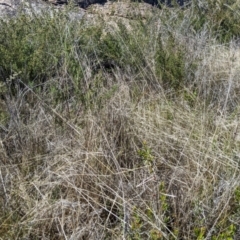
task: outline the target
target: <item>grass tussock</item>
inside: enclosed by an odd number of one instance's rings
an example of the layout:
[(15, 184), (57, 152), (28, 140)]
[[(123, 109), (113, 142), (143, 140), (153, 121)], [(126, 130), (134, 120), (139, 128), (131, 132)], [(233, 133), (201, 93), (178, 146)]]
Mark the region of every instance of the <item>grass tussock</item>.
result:
[[(223, 27), (233, 18), (224, 16), (217, 26), (208, 16), (220, 17), (217, 12), (223, 13), (221, 7), (212, 12), (206, 11), (208, 1), (202, 1), (201, 7), (194, 2), (186, 9), (160, 9), (147, 19), (131, 19), (127, 24), (132, 28), (126, 28), (126, 21), (116, 18), (116, 25), (108, 24), (99, 15), (91, 22), (88, 17), (81, 20), (69, 19), (69, 15), (62, 11), (37, 15), (24, 15), (20, 13), (15, 18), (0, 22), (0, 216), (0, 239), (6, 239), (202, 239), (238, 239), (240, 233), (239, 224), (240, 211), (239, 154), (240, 141), (239, 122), (239, 67), (240, 55), (235, 28)], [(208, 14), (203, 22), (201, 10)]]

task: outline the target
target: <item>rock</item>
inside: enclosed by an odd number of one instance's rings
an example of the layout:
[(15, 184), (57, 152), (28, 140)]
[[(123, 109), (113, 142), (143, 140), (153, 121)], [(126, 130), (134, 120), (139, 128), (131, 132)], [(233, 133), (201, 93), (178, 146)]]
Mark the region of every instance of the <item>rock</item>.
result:
[[(38, 0), (0, 0), (0, 18), (5, 19), (16, 16), (16, 14), (21, 12), (30, 16), (35, 16), (46, 12), (50, 13), (50, 14), (55, 12), (58, 11), (64, 10), (64, 7), (59, 6), (61, 5), (55, 6), (49, 3), (53, 3), (54, 2), (49, 2)], [(69, 11), (68, 13), (71, 20), (77, 19), (81, 19), (84, 16), (85, 12), (83, 9), (78, 8), (77, 11), (73, 9), (73, 11)]]
[[(84, 17), (83, 16), (83, 21), (89, 26), (101, 26), (103, 29), (101, 37), (102, 40), (108, 33), (114, 33), (114, 34), (120, 30), (119, 26), (124, 25), (127, 31), (131, 32), (133, 30), (141, 26), (142, 22), (143, 22), (147, 19), (151, 18), (156, 11), (160, 11), (159, 9), (145, 3), (121, 2), (108, 2), (104, 5), (96, 4), (92, 5), (88, 8)], [(141, 19), (141, 21), (138, 20)]]
[(15, 15), (16, 11), (16, 10), (15, 6), (14, 1), (10, 0), (2, 0), (0, 3), (0, 17), (13, 16)]
[(95, 4), (104, 4), (108, 1), (106, 0), (46, 0), (46, 1), (51, 3), (55, 5), (66, 5), (72, 2), (75, 5), (80, 7), (81, 8), (85, 9), (89, 7), (90, 5)]
[[(90, 5), (97, 4), (103, 5), (107, 3), (107, 0), (43, 0), (45, 1), (37, 0), (0, 0), (0, 17), (7, 16), (14, 16), (18, 12), (22, 5), (24, 10), (25, 8), (26, 13), (31, 14), (31, 13), (33, 9), (34, 14), (38, 14), (42, 12), (43, 11), (50, 11), (54, 10), (49, 6), (52, 5), (59, 6), (68, 4), (72, 2), (74, 4), (84, 9), (87, 9)], [(172, 6), (174, 0), (142, 0), (144, 1), (138, 0), (133, 0), (130, 2), (144, 2), (154, 6), (159, 6), (159, 4), (165, 4), (168, 6)], [(183, 6), (185, 2), (190, 1), (188, 0), (176, 0), (179, 5)], [(83, 14), (80, 14), (79, 18), (81, 18)], [(47, 4), (47, 3), (51, 3), (52, 4)], [(75, 16), (77, 16), (76, 13)]]
[[(150, 6), (150, 4), (145, 3), (133, 2), (130, 0), (124, 0), (121, 2), (110, 1), (106, 2), (108, 0), (74, 0), (77, 5), (82, 8), (73, 8), (73, 10), (67, 12), (71, 20), (78, 19), (82, 19), (86, 13), (89, 15), (95, 14), (102, 15), (114, 15), (119, 17), (123, 17), (132, 18), (137, 17), (146, 18), (150, 14), (151, 14), (153, 9), (151, 5), (154, 5), (153, 2)], [(47, 12), (51, 14), (52, 13), (63, 10), (65, 5), (70, 2), (66, 0), (44, 0), (46, 1), (38, 0), (0, 0), (0, 17), (3, 19), (7, 19), (7, 17), (13, 17), (20, 12), (28, 15), (33, 16)], [(155, 0), (144, 0), (147, 1), (157, 1)], [(83, 8), (88, 8), (86, 12)]]
[[(108, 2), (108, 0), (45, 0), (51, 2), (56, 5), (68, 4), (68, 3), (72, 1), (73, 2), (80, 7), (85, 9), (89, 7), (90, 5), (94, 4), (98, 4), (102, 5)], [(184, 2), (189, 1), (187, 0), (133, 0), (130, 2), (136, 2), (143, 3), (141, 2), (147, 3), (153, 6), (160, 6), (161, 4), (165, 4), (166, 6), (173, 7), (175, 1), (179, 6), (184, 6)], [(112, 1), (111, 0), (109, 1), (114, 2), (116, 1)]]
[(125, 1), (123, 2), (108, 2), (104, 5), (100, 5), (96, 4), (91, 6), (87, 9), (88, 14), (96, 14), (103, 17), (106, 20), (105, 18), (108, 18), (112, 16), (117, 17), (125, 18), (134, 20), (141, 19), (145, 19), (151, 17), (154, 11), (158, 10), (150, 5), (145, 3), (130, 2)]

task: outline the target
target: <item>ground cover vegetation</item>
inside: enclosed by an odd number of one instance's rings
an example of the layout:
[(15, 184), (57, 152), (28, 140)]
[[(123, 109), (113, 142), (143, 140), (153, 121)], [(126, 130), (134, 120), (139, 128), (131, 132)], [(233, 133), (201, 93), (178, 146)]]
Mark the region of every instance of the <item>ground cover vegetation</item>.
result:
[(240, 89), (239, 10), (238, 1), (214, 1), (202, 0), (193, 2), (186, 8), (161, 8), (148, 18), (134, 17), (127, 23), (116, 17), (115, 25), (110, 25), (99, 16), (96, 21), (70, 19), (65, 11), (30, 16), (19, 13), (15, 18), (0, 20), (0, 211), (0, 239), (156, 239), (240, 239), (240, 178), (239, 174), (240, 150), (240, 133), (239, 124), (240, 104), (239, 93)]

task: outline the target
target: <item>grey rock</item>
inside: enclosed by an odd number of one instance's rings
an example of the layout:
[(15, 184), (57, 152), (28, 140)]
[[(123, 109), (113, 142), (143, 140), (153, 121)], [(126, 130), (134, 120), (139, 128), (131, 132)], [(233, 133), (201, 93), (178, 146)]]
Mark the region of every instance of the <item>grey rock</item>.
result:
[(16, 10), (15, 5), (14, 5), (12, 0), (2, 0), (4, 1), (0, 1), (0, 17), (1, 17), (14, 16), (16, 12)]
[[(74, 1), (74, 3), (82, 8), (86, 9), (87, 8), (91, 5), (94, 4), (100, 4), (102, 5), (109, 1), (105, 0), (56, 0), (54, 3), (54, 4), (59, 5), (63, 4), (67, 4), (71, 1)], [(190, 0), (134, 0), (131, 2), (144, 2), (154, 6), (161, 6), (161, 4), (164, 4), (169, 7), (173, 7), (174, 6), (174, 2), (181, 6), (181, 7), (185, 5), (185, 1), (186, 2)]]
[[(40, 14), (47, 12), (51, 15), (55, 12), (63, 10), (64, 8), (60, 6), (55, 6), (49, 2), (48, 3), (40, 0), (0, 0), (0, 18), (7, 20), (9, 16), (10, 17), (14, 17), (19, 13), (23, 13), (33, 17)], [(83, 9), (78, 8), (77, 10), (69, 11), (67, 13), (69, 16), (70, 20), (79, 19), (80, 19), (84, 16), (85, 12)]]

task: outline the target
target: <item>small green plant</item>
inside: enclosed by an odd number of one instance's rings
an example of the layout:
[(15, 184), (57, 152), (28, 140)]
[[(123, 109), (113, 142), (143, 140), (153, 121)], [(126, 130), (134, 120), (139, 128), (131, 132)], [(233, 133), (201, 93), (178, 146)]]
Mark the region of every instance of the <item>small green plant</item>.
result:
[(140, 240), (141, 238), (141, 230), (143, 226), (143, 221), (139, 214), (138, 213), (137, 209), (138, 208), (134, 207), (133, 212), (133, 214), (131, 226), (131, 232), (129, 240)]
[(138, 149), (138, 154), (141, 158), (145, 166), (146, 165), (152, 165), (154, 158), (154, 157), (151, 152), (151, 150), (148, 146), (146, 142), (144, 140), (142, 148), (139, 151)]
[[(169, 205), (167, 201), (166, 191), (165, 187), (165, 183), (163, 182), (162, 181), (159, 185), (159, 199), (161, 207), (161, 209), (164, 213), (165, 212), (169, 210)], [(168, 221), (169, 220), (168, 217), (164, 220)]]
[[(135, 207), (133, 210), (132, 222), (131, 227), (131, 233), (129, 237), (129, 240), (138, 240), (146, 238), (144, 236), (144, 232), (146, 235), (147, 236), (149, 236), (151, 240), (161, 240), (163, 239), (163, 235), (161, 231), (159, 229), (155, 228), (154, 228), (147, 223), (147, 221), (154, 222), (155, 220), (155, 218), (152, 210), (149, 208), (146, 209), (144, 214), (145, 218), (141, 217), (143, 216), (139, 214), (139, 210)], [(146, 233), (147, 230), (147, 234)]]
[(197, 93), (196, 91), (192, 92), (190, 90), (186, 89), (185, 88), (183, 95), (184, 93), (184, 98), (191, 107), (193, 107), (196, 102), (197, 98)]
[(197, 227), (194, 229), (194, 233), (197, 240), (204, 240), (205, 239), (205, 235), (206, 229), (203, 227)]
[(150, 230), (150, 239), (153, 240), (160, 240), (164, 239), (163, 235), (162, 234), (159, 230), (155, 229), (151, 229), (153, 230)]
[(212, 237), (212, 240), (234, 240), (235, 235), (236, 231), (236, 226), (233, 224), (231, 224), (222, 231), (218, 234)]

